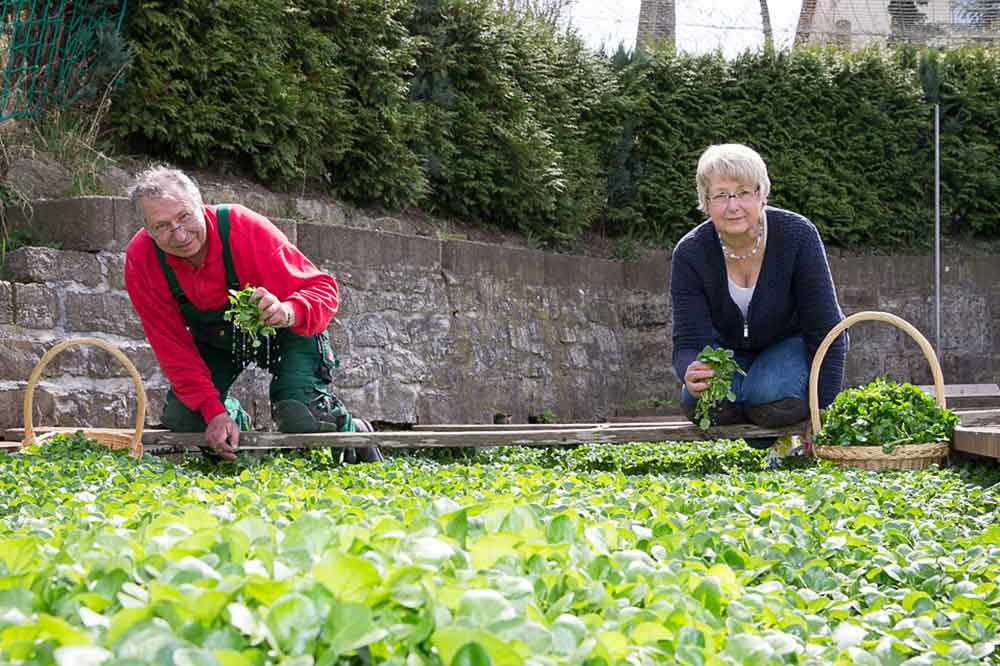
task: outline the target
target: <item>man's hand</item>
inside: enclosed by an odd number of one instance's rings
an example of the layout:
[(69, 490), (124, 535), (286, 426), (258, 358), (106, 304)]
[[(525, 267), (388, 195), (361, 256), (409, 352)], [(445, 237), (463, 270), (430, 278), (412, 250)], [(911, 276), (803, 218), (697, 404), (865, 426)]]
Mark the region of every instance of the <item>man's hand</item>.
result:
[(692, 397), (697, 398), (705, 390), (709, 387), (706, 380), (714, 375), (714, 372), (710, 365), (700, 361), (694, 360), (688, 367), (685, 372), (684, 379), (684, 383)]
[(263, 324), (277, 328), (291, 328), (295, 322), (295, 313), (290, 301), (282, 302), (273, 294), (263, 287), (256, 287), (251, 298), (257, 299), (257, 306), (260, 313), (260, 319)]
[(222, 412), (213, 418), (207, 425), (205, 433), (206, 443), (220, 456), (225, 459), (235, 460), (239, 439), (239, 428), (235, 421), (226, 412)]

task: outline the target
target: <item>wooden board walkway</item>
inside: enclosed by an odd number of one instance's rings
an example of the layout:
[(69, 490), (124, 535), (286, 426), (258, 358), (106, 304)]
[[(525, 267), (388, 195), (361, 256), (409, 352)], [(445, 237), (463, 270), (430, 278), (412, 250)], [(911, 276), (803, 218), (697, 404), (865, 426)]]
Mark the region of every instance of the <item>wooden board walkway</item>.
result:
[[(433, 430), (421, 429), (367, 433), (331, 433), (297, 434), (251, 432), (241, 433), (239, 448), (245, 450), (315, 448), (341, 448), (377, 445), (388, 449), (419, 448), (453, 448), (511, 446), (545, 446), (590, 443), (618, 443), (678, 440), (735, 439), (746, 437), (761, 437), (804, 433), (805, 423), (778, 430), (746, 425), (713, 428), (706, 432), (689, 422), (668, 422), (624, 425), (604, 424), (567, 424), (483, 426), (440, 426)], [(194, 449), (204, 441), (202, 433), (177, 433), (164, 430), (144, 430), (142, 439), (144, 448)], [(3, 434), (8, 442), (17, 443), (23, 436), (23, 429), (9, 429)], [(73, 433), (80, 428), (53, 428), (35, 427), (36, 436), (50, 431)], [(129, 433), (131, 430), (103, 429), (107, 431)]]
[[(241, 433), (239, 449), (251, 451), (294, 449), (362, 447), (375, 445), (388, 449), (429, 448), (463, 448), (509, 446), (557, 446), (594, 443), (617, 444), (637, 442), (681, 441), (802, 435), (808, 426), (807, 422), (780, 429), (766, 429), (751, 425), (724, 426), (703, 430), (686, 420), (675, 419), (665, 421), (638, 423), (510, 424), (496, 425), (454, 424), (419, 425), (410, 430), (363, 433), (331, 433), (297, 434), (251, 432)], [(954, 450), (1000, 459), (1000, 410), (957, 410), (962, 425), (956, 429)], [(181, 433), (148, 429), (143, 432), (143, 447), (151, 453), (176, 452), (195, 449), (204, 442), (202, 433)], [(0, 450), (16, 450), (23, 436), (23, 429), (7, 429), (4, 433), (5, 442), (0, 442)], [(35, 427), (36, 436), (52, 431), (72, 433), (81, 429), (69, 427)], [(132, 433), (127, 429), (108, 429), (88, 428), (89, 431)]]

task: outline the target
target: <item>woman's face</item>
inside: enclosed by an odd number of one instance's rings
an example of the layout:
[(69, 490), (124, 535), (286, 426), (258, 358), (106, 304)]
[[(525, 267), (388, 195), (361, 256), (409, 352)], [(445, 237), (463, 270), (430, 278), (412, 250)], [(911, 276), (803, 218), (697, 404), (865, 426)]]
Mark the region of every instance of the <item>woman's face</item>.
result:
[(708, 212), (717, 232), (724, 239), (737, 239), (756, 236), (763, 208), (767, 201), (761, 196), (758, 185), (724, 177), (712, 177), (706, 195)]

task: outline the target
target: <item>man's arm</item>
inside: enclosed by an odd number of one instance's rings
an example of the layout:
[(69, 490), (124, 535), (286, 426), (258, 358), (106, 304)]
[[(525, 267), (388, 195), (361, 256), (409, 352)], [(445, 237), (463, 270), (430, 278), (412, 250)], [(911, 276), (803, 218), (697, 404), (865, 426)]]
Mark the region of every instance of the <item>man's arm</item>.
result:
[(236, 271), (242, 283), (264, 288), (292, 310), (292, 331), (307, 336), (323, 332), (339, 309), (339, 291), (335, 278), (320, 270), (267, 218), (243, 206), (233, 206), (230, 210), (231, 231), (230, 238)]
[[(133, 306), (141, 321), (145, 335), (160, 365), (161, 369), (179, 400), (187, 407), (201, 414), (206, 423), (225, 410), (211, 381), (210, 372), (201, 357), (187, 328), (178, 306), (168, 289), (160, 267), (153, 256), (152, 263), (135, 248), (130, 247), (126, 256), (125, 277), (126, 288)], [(160, 272), (160, 280), (150, 273), (155, 270)]]

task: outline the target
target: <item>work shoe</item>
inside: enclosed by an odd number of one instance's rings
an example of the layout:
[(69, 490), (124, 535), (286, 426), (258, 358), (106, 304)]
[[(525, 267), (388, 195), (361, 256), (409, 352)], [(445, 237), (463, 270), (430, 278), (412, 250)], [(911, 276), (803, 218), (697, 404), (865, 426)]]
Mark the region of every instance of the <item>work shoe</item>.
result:
[(324, 393), (308, 404), (292, 399), (276, 401), (272, 407), (272, 417), (280, 432), (287, 433), (352, 432), (351, 416), (341, 401), (334, 395)]
[[(378, 446), (370, 447), (358, 447), (345, 450), (344, 461), (351, 463), (364, 463), (383, 462), (384, 459)], [(369, 421), (359, 418), (353, 418), (353, 425), (356, 432), (375, 432), (374, 428)], [(350, 453), (350, 457), (354, 459), (349, 459), (348, 452)]]
[(791, 436), (788, 435), (777, 438), (768, 451), (768, 459), (767, 463), (769, 468), (773, 468), (780, 467), (783, 461), (805, 455), (806, 448), (804, 442), (797, 436)]

